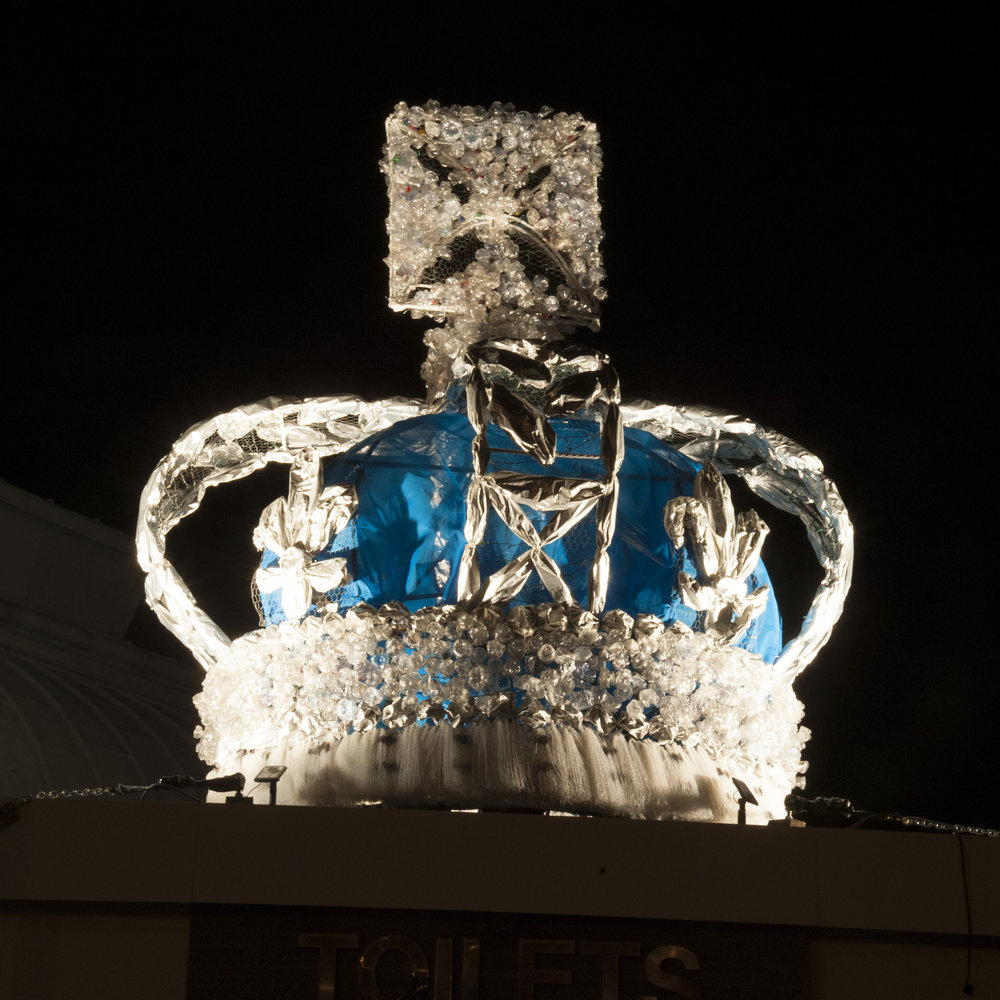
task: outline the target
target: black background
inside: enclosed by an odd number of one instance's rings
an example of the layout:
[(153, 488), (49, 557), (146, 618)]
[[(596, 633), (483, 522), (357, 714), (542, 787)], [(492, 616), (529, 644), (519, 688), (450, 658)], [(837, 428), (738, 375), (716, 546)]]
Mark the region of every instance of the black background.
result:
[[(994, 433), (987, 408), (996, 351), (985, 330), (987, 136), (991, 115), (977, 25), (761, 24), (683, 33), (665, 22), (585, 24), (584, 16), (538, 10), (465, 21), (461, 12), (420, 9), (337, 29), (238, 10), (211, 23), (179, 4), (159, 23), (131, 21), (133, 7), (102, 23), (19, 16), (11, 28), (6, 205), (9, 247), (3, 386), (6, 422), (0, 474), (13, 484), (131, 533), (143, 481), (174, 440), (196, 420), (268, 395), (420, 396), (423, 323), (386, 309), (385, 188), (377, 167), (384, 119), (399, 99), (578, 109), (600, 127), (607, 165), (601, 182), (609, 297), (598, 343), (613, 355), (626, 397), (712, 405), (776, 428), (820, 456), (845, 499), (858, 533), (855, 584), (835, 637), (797, 684), (814, 737), (808, 748), (810, 793), (848, 795), (860, 806), (1000, 827), (994, 752), (996, 707), (994, 503), (986, 472)], [(285, 490), (281, 473), (220, 491), (177, 534), (176, 561), (204, 606), (234, 633), (254, 626), (247, 588), (255, 557), (248, 538), (261, 505)], [(800, 527), (764, 512), (776, 535), (766, 551), (791, 634), (820, 578)], [(144, 609), (131, 634), (181, 655)]]

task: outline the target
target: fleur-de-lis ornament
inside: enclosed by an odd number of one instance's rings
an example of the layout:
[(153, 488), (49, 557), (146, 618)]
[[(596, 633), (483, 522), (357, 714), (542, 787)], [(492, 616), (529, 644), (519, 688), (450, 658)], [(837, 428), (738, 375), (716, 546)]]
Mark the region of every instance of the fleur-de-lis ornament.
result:
[(694, 479), (694, 497), (677, 497), (668, 502), (664, 510), (664, 526), (676, 550), (684, 547), (686, 537), (700, 580), (683, 571), (678, 572), (677, 587), (686, 605), (704, 614), (704, 632), (722, 644), (735, 643), (766, 606), (769, 588), (763, 585), (748, 595), (746, 579), (757, 565), (768, 527), (753, 510), (735, 515), (729, 488), (720, 472), (711, 462), (707, 462)]
[(271, 551), (279, 557), (276, 563), (256, 570), (255, 581), (260, 592), (267, 594), (280, 590), (282, 609), (287, 619), (300, 620), (309, 612), (315, 594), (324, 594), (350, 580), (345, 558), (336, 557), (317, 560), (316, 555), (323, 550), (334, 536), (346, 527), (357, 506), (357, 498), (353, 486), (339, 484), (322, 486), (322, 456), (314, 449), (305, 449), (292, 467), (288, 500), (279, 498), (265, 509), (253, 534), (253, 541), (258, 550)]

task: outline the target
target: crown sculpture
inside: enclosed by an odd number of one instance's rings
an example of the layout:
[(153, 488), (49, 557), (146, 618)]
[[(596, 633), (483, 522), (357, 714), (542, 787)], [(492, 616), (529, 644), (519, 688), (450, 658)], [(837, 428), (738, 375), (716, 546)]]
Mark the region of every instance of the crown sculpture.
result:
[[(654, 818), (734, 821), (737, 809), (731, 778), (744, 780), (763, 807), (750, 817), (760, 822), (784, 814), (783, 797), (802, 780), (805, 731), (792, 682), (825, 642), (843, 607), (851, 573), (852, 529), (838, 493), (813, 454), (750, 421), (710, 410), (620, 400), (618, 377), (606, 356), (572, 338), (576, 328), (598, 329), (603, 276), (597, 180), (603, 160), (596, 128), (577, 114), (516, 112), (512, 106), (444, 107), (398, 105), (386, 124), (390, 307), (437, 323), (426, 335), (428, 399), (366, 401), (346, 395), (304, 400), (270, 398), (212, 418), (187, 431), (153, 473), (143, 494), (137, 540), (150, 606), (205, 667), (198, 752), (219, 773), (285, 764), (282, 801), (306, 804), (442, 804), (462, 808), (529, 808)], [(263, 554), (253, 587), (262, 627), (232, 641), (200, 609), (164, 553), (169, 529), (197, 509), (208, 487), (239, 479), (273, 461), (291, 464), (289, 494), (266, 508), (252, 538)], [(801, 517), (825, 575), (798, 636), (782, 645), (779, 613), (760, 554), (768, 528), (754, 512), (735, 514), (725, 474), (740, 476), (757, 495)]]

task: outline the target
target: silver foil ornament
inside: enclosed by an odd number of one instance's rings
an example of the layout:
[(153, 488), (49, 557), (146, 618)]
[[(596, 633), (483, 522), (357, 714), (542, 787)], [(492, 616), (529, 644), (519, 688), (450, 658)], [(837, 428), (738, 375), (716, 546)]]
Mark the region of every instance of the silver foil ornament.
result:
[[(473, 472), (466, 503), (465, 547), (459, 568), (458, 593), (462, 603), (506, 603), (520, 591), (534, 569), (555, 601), (570, 604), (576, 603), (560, 568), (544, 548), (567, 534), (592, 512), (595, 517), (596, 543), (588, 583), (587, 607), (596, 614), (603, 610), (607, 594), (609, 558), (606, 551), (614, 531), (618, 492), (618, 470), (625, 455), (618, 378), (606, 356), (575, 343), (502, 340), (474, 347), (466, 357), (471, 368), (466, 386), (467, 412), (476, 434), (472, 444)], [(559, 454), (555, 419), (581, 415), (596, 421), (598, 454), (605, 475), (598, 480), (496, 469), (487, 434), (490, 423), (506, 432), (514, 446), (541, 466), (552, 466)], [(490, 511), (494, 511), (527, 548), (486, 580), (480, 578), (478, 547), (483, 543)], [(521, 508), (526, 507), (551, 515), (539, 532)]]
[(677, 497), (668, 502), (664, 511), (664, 526), (676, 549), (681, 550), (687, 540), (700, 580), (683, 571), (678, 572), (678, 587), (685, 604), (704, 614), (704, 632), (725, 644), (736, 642), (764, 609), (770, 588), (763, 585), (748, 595), (746, 580), (757, 564), (768, 528), (753, 510), (735, 516), (729, 488), (719, 471), (711, 462), (706, 462), (695, 478), (693, 497)]
[(354, 488), (348, 485), (323, 486), (322, 458), (315, 448), (309, 447), (301, 453), (291, 468), (288, 500), (279, 498), (265, 509), (253, 534), (253, 541), (258, 550), (274, 552), (278, 557), (277, 564), (258, 569), (254, 579), (259, 592), (271, 593), (280, 589), (283, 612), (288, 619), (299, 620), (308, 613), (315, 595), (321, 595), (350, 580), (345, 558), (335, 557), (319, 560), (314, 557), (333, 537), (347, 526), (357, 506), (357, 498)]

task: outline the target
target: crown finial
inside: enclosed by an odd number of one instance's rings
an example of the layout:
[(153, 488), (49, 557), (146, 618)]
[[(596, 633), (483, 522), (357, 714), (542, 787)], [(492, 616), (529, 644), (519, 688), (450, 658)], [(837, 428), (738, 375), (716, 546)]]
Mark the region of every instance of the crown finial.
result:
[(452, 366), (472, 342), (499, 337), (522, 339), (558, 339), (575, 327), (599, 328), (599, 302), (604, 299), (600, 215), (596, 183), (603, 164), (597, 129), (579, 114), (516, 111), (513, 105), (441, 107), (434, 101), (421, 106), (398, 105), (386, 122), (386, 143), (382, 166), (389, 188), (389, 305), (395, 310), (433, 318), (443, 326), (426, 334), (430, 354), (423, 373), (432, 399), (440, 396), (449, 382)]

